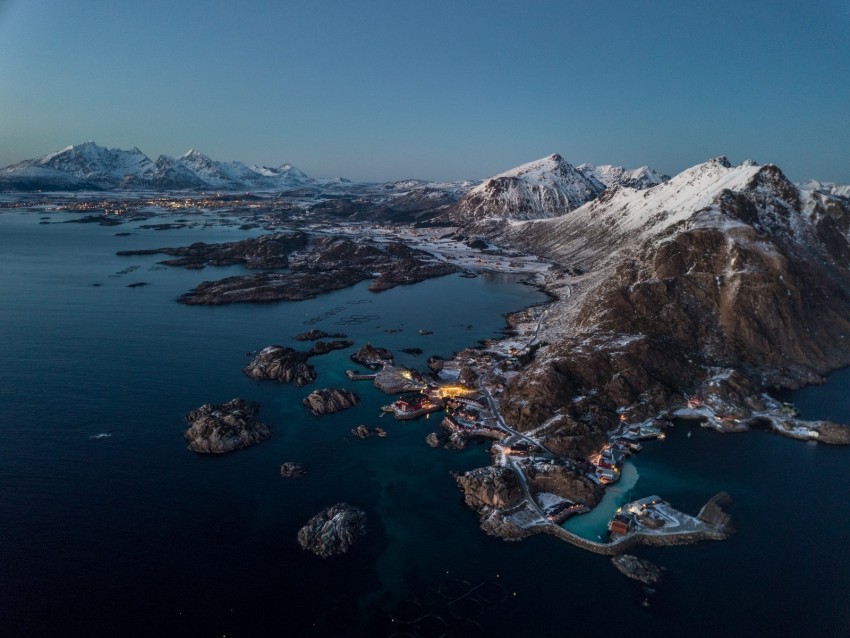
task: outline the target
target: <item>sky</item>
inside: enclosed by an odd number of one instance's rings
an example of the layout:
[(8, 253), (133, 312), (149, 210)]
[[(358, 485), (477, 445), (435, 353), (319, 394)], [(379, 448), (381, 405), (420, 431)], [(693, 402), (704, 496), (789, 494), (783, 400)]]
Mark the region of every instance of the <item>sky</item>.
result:
[(734, 163), (749, 159), (778, 165), (794, 182), (810, 178), (850, 184), (850, 1), (715, 0), (711, 2), (653, 1), (488, 1), (178, 0), (0, 0), (0, 167), (92, 139), (104, 147), (139, 148), (149, 156), (178, 155), (194, 147), (213, 158), (276, 166), (288, 161), (311, 176), (376, 181), (399, 179), (479, 179), (556, 152), (573, 164), (648, 165), (671, 175), (714, 156), (725, 155)]

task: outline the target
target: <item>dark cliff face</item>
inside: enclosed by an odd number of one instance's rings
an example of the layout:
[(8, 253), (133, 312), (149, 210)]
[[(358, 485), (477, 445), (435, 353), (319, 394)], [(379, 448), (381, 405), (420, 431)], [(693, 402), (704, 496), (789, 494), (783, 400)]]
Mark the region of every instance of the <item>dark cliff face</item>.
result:
[[(536, 361), (507, 389), (501, 402), (508, 421), (527, 429), (558, 413), (562, 415), (564, 431), (611, 427), (614, 423), (613, 410), (626, 405), (649, 416), (696, 390), (716, 368), (735, 369), (745, 374), (737, 380), (741, 396), (772, 386), (796, 387), (821, 380), (824, 374), (850, 364), (850, 245), (846, 231), (850, 225), (850, 205), (845, 201), (813, 195), (813, 201), (804, 202), (799, 191), (772, 165), (761, 168), (741, 190), (723, 190), (708, 208), (697, 211), (685, 221), (635, 243), (623, 242), (610, 248), (619, 252), (595, 264), (599, 275), (586, 292), (576, 296), (574, 311), (563, 337), (541, 351)], [(556, 255), (563, 265), (569, 266), (569, 254)]]

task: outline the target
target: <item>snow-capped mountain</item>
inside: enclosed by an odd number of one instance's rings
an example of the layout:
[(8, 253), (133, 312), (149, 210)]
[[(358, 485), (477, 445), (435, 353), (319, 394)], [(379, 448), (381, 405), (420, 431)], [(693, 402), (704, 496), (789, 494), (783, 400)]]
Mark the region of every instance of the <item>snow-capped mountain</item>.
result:
[(555, 217), (568, 212), (595, 198), (603, 189), (602, 185), (586, 176), (568, 163), (557, 153), (545, 158), (525, 164), (485, 180), (471, 190), (446, 213), (445, 218), (460, 224), (490, 218), (515, 219), (535, 219)]
[(111, 188), (127, 175), (143, 173), (152, 169), (154, 163), (137, 148), (128, 151), (101, 147), (93, 142), (88, 142), (75, 146), (71, 146), (38, 159), (22, 161), (0, 170), (0, 185), (14, 188), (16, 184), (23, 190), (28, 190), (30, 185), (34, 188), (50, 189)]
[(249, 166), (239, 162), (217, 162), (193, 149), (177, 158), (162, 155), (154, 162), (136, 148), (129, 151), (104, 148), (93, 142), (85, 142), (36, 159), (23, 161), (0, 170), (0, 188), (11, 190), (71, 190), (94, 189), (179, 190), (185, 189), (234, 190), (286, 190), (312, 181), (303, 173), (289, 164), (274, 168), (262, 166)]
[(545, 220), (523, 231), (534, 235), (535, 249), (551, 254), (569, 255), (572, 261), (594, 260), (601, 254), (608, 254), (621, 247), (662, 233), (670, 226), (690, 220), (697, 211), (710, 208), (715, 199), (724, 191), (741, 189), (764, 168), (749, 162), (733, 168), (724, 156), (688, 169), (671, 179), (651, 189), (637, 190), (626, 188), (610, 189), (598, 198), (573, 211), (569, 216), (552, 220)]
[(817, 180), (811, 179), (798, 185), (803, 191), (812, 191), (844, 198), (850, 199), (850, 185), (831, 183), (833, 182), (821, 182)]
[(620, 166), (604, 165), (596, 165), (585, 163), (575, 168), (590, 179), (595, 180), (605, 188), (615, 185), (623, 186), (635, 189), (646, 189), (669, 180), (669, 176), (662, 174), (647, 166), (643, 166), (636, 169), (628, 170)]
[[(586, 410), (630, 406), (647, 416), (717, 378), (717, 370), (727, 370), (713, 393), (724, 393), (737, 406), (771, 386), (798, 387), (850, 363), (850, 202), (837, 196), (795, 187), (776, 166), (746, 162), (734, 167), (723, 156), (685, 170), (664, 183), (645, 190), (613, 188), (568, 215), (552, 219), (507, 222), (502, 227), (501, 242), (551, 259), (571, 274), (568, 291), (547, 316), (552, 318), (540, 332), (540, 340), (552, 344), (538, 351), (536, 361), (506, 391), (502, 403), (508, 422), (532, 428), (565, 406), (576, 405), (573, 424), (590, 417)], [(572, 397), (590, 392), (594, 398), (577, 406)]]

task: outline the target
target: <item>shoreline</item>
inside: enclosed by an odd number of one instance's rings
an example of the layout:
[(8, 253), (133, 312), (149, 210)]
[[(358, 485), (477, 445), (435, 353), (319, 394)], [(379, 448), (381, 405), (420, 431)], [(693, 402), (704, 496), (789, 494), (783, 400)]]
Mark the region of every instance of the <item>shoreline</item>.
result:
[[(554, 523), (541, 521), (517, 525), (519, 530), (509, 528), (512, 514), (526, 507), (535, 516), (543, 513), (526, 489), (526, 497), (519, 503), (506, 508), (479, 509), (482, 531), (509, 540), (520, 540), (531, 534), (547, 533), (587, 551), (611, 556), (620, 554), (638, 545), (660, 546), (688, 544), (709, 540), (725, 540), (735, 531), (727, 514), (722, 523), (708, 523), (697, 529), (667, 533), (634, 531), (608, 542), (598, 542), (586, 539)], [(681, 408), (673, 405), (655, 414), (655, 419), (690, 418), (702, 420), (702, 426), (722, 433), (747, 431), (767, 422), (770, 431), (789, 438), (839, 444), (850, 443), (848, 428), (829, 422), (803, 420), (788, 412), (788, 407), (762, 392), (763, 410), (754, 410), (745, 418), (732, 420), (717, 413), (717, 409), (700, 402), (698, 410), (689, 410), (687, 401)], [(571, 283), (566, 281), (556, 288), (547, 273), (536, 270), (529, 273), (523, 283), (532, 286), (548, 296), (548, 300), (505, 314), (505, 338), (480, 341), (479, 349), (488, 352), (507, 351), (517, 357), (532, 349), (538, 341), (546, 314), (560, 303), (570, 302), (573, 294)], [(478, 388), (486, 393), (497, 420), (505, 426), (505, 436), (493, 448), (517, 437), (533, 442), (547, 453), (546, 445), (534, 435), (548, 426), (545, 422), (529, 432), (517, 431), (507, 427), (498, 405), (485, 383), (494, 367), (486, 368), (472, 366), (479, 378)], [(490, 468), (506, 464), (499, 454), (491, 449), (493, 459)], [(526, 481), (523, 471), (514, 463), (508, 463), (522, 481)], [(714, 497), (703, 509), (695, 520), (715, 501)], [(614, 427), (605, 434), (614, 435), (618, 431)], [(457, 360), (466, 350), (452, 357)], [(517, 341), (523, 341), (521, 347), (517, 347)], [(565, 288), (568, 296), (562, 295)], [(501, 520), (494, 522), (494, 516)]]

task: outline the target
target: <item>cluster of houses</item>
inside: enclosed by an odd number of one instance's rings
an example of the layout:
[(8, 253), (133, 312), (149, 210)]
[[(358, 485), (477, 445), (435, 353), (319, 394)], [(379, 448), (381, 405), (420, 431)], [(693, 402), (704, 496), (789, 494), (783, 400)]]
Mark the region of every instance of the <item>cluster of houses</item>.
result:
[(623, 464), (626, 456), (626, 452), (618, 446), (610, 444), (604, 447), (599, 453), (592, 455), (588, 459), (594, 467), (594, 473), (597, 479), (603, 484), (608, 484), (613, 483), (619, 480)]
[(545, 510), (546, 515), (548, 520), (557, 524), (564, 522), (568, 518), (574, 515), (581, 514), (589, 512), (591, 508), (584, 504), (572, 502), (573, 501), (564, 500)]
[(667, 503), (657, 495), (652, 495), (629, 503), (618, 509), (607, 526), (612, 539), (625, 535), (639, 527), (657, 529), (665, 525), (665, 519), (656, 510), (656, 506)]

